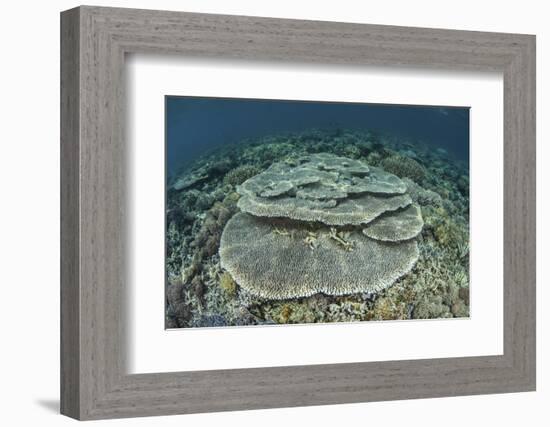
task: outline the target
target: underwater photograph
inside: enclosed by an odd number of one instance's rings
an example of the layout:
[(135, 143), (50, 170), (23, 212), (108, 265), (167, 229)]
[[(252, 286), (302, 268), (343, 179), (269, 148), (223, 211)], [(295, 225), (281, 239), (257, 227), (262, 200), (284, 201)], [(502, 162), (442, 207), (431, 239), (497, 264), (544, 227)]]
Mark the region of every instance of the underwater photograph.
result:
[(377, 104), (342, 102), (165, 96), (165, 158), (166, 176), (165, 199), (165, 325), (166, 329), (369, 321), (462, 318), (470, 316), (469, 265), (469, 173), (470, 107)]

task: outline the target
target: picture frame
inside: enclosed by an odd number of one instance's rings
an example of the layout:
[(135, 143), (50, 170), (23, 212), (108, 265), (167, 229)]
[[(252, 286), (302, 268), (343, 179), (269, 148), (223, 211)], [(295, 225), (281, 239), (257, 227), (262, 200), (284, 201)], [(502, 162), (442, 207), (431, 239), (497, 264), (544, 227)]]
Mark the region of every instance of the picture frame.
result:
[[(529, 35), (448, 30), (143, 10), (82, 6), (61, 13), (61, 414), (82, 420), (239, 410), (528, 391), (536, 390), (535, 298), (536, 228), (535, 219), (535, 36)], [(128, 53), (172, 54), (197, 57), (278, 60), (318, 64), (403, 66), (453, 70), (478, 70), (503, 72), (504, 89), (504, 225), (503, 354), (495, 356), (461, 357), (431, 359), (143, 374), (127, 374), (126, 365), (125, 287), (128, 270), (125, 190), (127, 181), (125, 149), (124, 60)]]

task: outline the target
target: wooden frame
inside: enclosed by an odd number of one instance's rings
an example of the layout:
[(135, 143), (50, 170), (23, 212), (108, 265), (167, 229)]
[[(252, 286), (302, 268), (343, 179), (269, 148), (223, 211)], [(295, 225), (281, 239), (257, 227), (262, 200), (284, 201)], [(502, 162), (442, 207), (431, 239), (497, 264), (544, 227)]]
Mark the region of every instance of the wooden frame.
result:
[[(61, 413), (79, 419), (95, 419), (313, 405), (474, 394), (527, 391), (535, 389), (535, 36), (459, 31), (172, 12), (90, 7), (84, 6), (61, 13)], [(188, 372), (127, 375), (125, 369), (124, 293), (126, 272), (124, 96), (124, 54), (136, 52), (165, 53), (195, 56), (359, 65), (366, 64), (443, 68), (454, 70), (489, 70), (504, 73), (504, 355), (493, 356)]]

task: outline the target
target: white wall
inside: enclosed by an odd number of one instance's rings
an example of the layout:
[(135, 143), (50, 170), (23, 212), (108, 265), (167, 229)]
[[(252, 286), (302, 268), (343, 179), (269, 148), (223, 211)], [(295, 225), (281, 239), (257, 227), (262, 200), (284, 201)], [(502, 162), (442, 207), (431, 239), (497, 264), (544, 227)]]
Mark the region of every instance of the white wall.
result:
[[(2, 34), (0, 152), (0, 270), (2, 347), (0, 358), (4, 371), (0, 377), (1, 409), (0, 418), (3, 425), (67, 425), (71, 420), (58, 415), (59, 241), (59, 113), (59, 11), (76, 6), (78, 2), (58, 0), (45, 2), (33, 1), (3, 3), (0, 30)], [(539, 193), (538, 218), (548, 217), (547, 183), (550, 173), (542, 168), (550, 159), (548, 146), (541, 143), (549, 138), (549, 125), (542, 120), (550, 114), (547, 77), (550, 73), (550, 30), (542, 1), (524, 0), (520, 2), (462, 0), (458, 2), (410, 0), (365, 2), (342, 0), (335, 2), (284, 0), (271, 1), (245, 0), (197, 0), (117, 1), (96, 1), (100, 5), (235, 14), (478, 30), (530, 33), (537, 33), (538, 77), (538, 189)], [(112, 421), (109, 425), (208, 425), (271, 426), (307, 424), (321, 426), (353, 424), (425, 426), (461, 426), (482, 423), (503, 426), (528, 425), (541, 426), (550, 424), (550, 373), (547, 362), (549, 341), (548, 324), (550, 316), (546, 302), (549, 293), (543, 286), (550, 277), (543, 266), (548, 253), (548, 225), (539, 220), (538, 315), (538, 393), (528, 393), (285, 409)]]

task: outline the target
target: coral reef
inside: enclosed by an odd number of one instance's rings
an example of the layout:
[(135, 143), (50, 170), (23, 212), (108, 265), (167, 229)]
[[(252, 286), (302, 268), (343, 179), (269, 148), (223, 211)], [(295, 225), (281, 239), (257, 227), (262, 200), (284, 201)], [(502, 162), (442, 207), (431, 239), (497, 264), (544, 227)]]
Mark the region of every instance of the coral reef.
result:
[[(197, 158), (170, 177), (167, 190), (166, 225), (166, 328), (238, 326), (300, 323), (465, 317), (469, 315), (469, 191), (468, 164), (454, 159), (450, 154), (418, 141), (412, 142), (380, 132), (339, 129), (312, 129), (307, 131), (265, 136), (222, 147)], [(276, 214), (287, 218), (273, 218), (270, 214), (254, 220), (271, 223), (271, 232), (265, 238), (285, 242), (307, 258), (327, 247), (340, 258), (357, 257), (363, 241), (371, 241), (378, 245), (393, 245), (379, 241), (385, 236), (378, 233), (386, 221), (395, 222), (390, 230), (398, 230), (399, 216), (410, 209), (420, 209), (424, 225), (413, 241), (418, 251), (416, 263), (390, 286), (371, 291), (364, 287), (350, 294), (337, 292), (338, 283), (328, 285), (328, 293), (282, 299), (265, 298), (244, 287), (223, 267), (219, 252), (223, 233), (240, 210), (256, 215), (282, 202), (288, 204)], [(344, 203), (365, 199), (365, 207), (385, 198), (380, 209), (365, 217), (360, 206), (355, 215)], [(256, 187), (247, 192), (245, 182), (271, 169), (276, 179), (260, 179)], [(412, 215), (404, 229), (414, 236), (418, 227)], [(307, 227), (292, 228), (289, 224), (307, 222)], [(373, 177), (378, 177), (378, 192), (373, 191)], [(317, 213), (335, 209), (337, 213), (331, 216)], [(399, 240), (410, 235), (395, 232)], [(250, 249), (262, 244), (254, 240)], [(347, 166), (335, 157), (346, 158)], [(308, 272), (308, 266), (302, 269), (302, 276)], [(291, 209), (298, 218), (291, 220)], [(368, 237), (369, 227), (375, 238)], [(372, 197), (368, 204), (365, 196)]]

